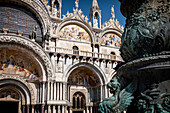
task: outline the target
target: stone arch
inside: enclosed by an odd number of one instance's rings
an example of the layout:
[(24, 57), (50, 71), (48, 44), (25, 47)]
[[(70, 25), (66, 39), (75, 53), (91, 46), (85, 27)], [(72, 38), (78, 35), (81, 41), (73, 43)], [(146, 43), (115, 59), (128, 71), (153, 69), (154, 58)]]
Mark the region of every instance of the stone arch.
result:
[(50, 20), (49, 17), (50, 17), (48, 12), (46, 8), (42, 2), (38, 0), (16, 0), (18, 1), (14, 0), (7, 0), (9, 1), (4, 1), (5, 3), (12, 2), (13, 4), (17, 3), (15, 4), (21, 5), (25, 7), (31, 11), (35, 14), (39, 21), (42, 25), (43, 31), (42, 31), (44, 34), (44, 36), (47, 30), (47, 27)]
[(88, 24), (77, 19), (78, 20), (73, 19), (69, 19), (71, 18), (67, 19), (61, 23), (57, 29), (57, 36), (59, 36), (59, 31), (64, 27), (68, 25), (72, 25), (71, 24), (80, 26), (81, 27), (86, 30), (86, 31), (89, 35), (91, 39), (91, 43), (94, 43), (95, 36), (93, 32), (92, 33), (92, 29)]
[(80, 67), (85, 67), (90, 69), (94, 71), (97, 76), (99, 80), (101, 85), (104, 85), (105, 84), (107, 80), (105, 75), (103, 71), (95, 64), (84, 62), (78, 63), (80, 62), (75, 62), (74, 65), (70, 65), (65, 71), (64, 76), (65, 80), (63, 81), (67, 82), (70, 74), (71, 74), (71, 72)]
[[(1, 34), (0, 37), (0, 46), (3, 47), (7, 44), (6, 43), (8, 43), (8, 45), (15, 47), (15, 46), (20, 45), (22, 45), (19, 47), (23, 47), (27, 48), (24, 50), (32, 51), (35, 55), (34, 54), (35, 59), (38, 59), (35, 57), (37, 57), (41, 58), (37, 60), (37, 61), (41, 62), (40, 61), (42, 62), (38, 64), (42, 65), (44, 65), (40, 67), (44, 68), (45, 71), (43, 71), (43, 76), (43, 81), (47, 81), (45, 80), (54, 78), (54, 71), (52, 67), (52, 65), (50, 59), (48, 55), (37, 43), (32, 41), (29, 39), (22, 36), (14, 35), (10, 34), (6, 35), (8, 34), (3, 35), (5, 34)], [(45, 77), (46, 75), (46, 78), (44, 78)]]
[(34, 104), (36, 103), (34, 90), (33, 89), (31, 85), (21, 78), (20, 77), (19, 75), (1, 75), (0, 78), (0, 86), (3, 85), (8, 85), (10, 84), (18, 87), (23, 91), (18, 90), (18, 92), (22, 93), (21, 92), (25, 93), (22, 95), (25, 95), (26, 103), (27, 105)]

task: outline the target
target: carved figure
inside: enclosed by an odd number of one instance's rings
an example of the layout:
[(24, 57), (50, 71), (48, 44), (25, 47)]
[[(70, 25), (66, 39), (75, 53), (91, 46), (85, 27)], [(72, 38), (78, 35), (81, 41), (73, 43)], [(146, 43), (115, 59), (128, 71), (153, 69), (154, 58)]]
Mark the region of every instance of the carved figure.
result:
[(78, 9), (78, 6), (79, 0), (76, 0), (75, 3), (75, 8)]
[(45, 43), (45, 40), (49, 41), (50, 35), (50, 27), (48, 25), (47, 31), (43, 40)]
[(112, 5), (111, 12), (112, 19), (114, 20), (115, 18), (114, 5)]
[(166, 4), (161, 5), (160, 3), (158, 7), (152, 7), (154, 6), (149, 3), (145, 3), (147, 4), (140, 5), (142, 6), (136, 10), (127, 20), (127, 22), (125, 30), (122, 36), (122, 44), (120, 48), (122, 58), (126, 61), (129, 61), (134, 59), (139, 58), (150, 55), (158, 54), (162, 52), (162, 51), (166, 51), (170, 49), (169, 42), (169, 37), (168, 33), (169, 29), (169, 18), (168, 16), (169, 6)]
[(110, 97), (103, 100), (103, 102), (99, 104), (99, 106), (98, 113), (120, 113), (126, 109), (130, 104), (131, 103), (133, 98), (135, 98), (132, 95), (133, 93), (136, 89), (136, 82), (133, 82), (131, 83), (126, 87), (122, 90), (120, 90), (120, 83), (118, 82), (118, 78), (116, 77), (112, 79), (108, 84), (108, 88), (110, 88), (110, 93), (114, 95)]
[(98, 28), (98, 21), (96, 17), (94, 19), (94, 25), (93, 23), (94, 26), (92, 27)]
[(166, 93), (162, 93), (161, 95), (160, 91), (156, 88), (158, 87), (155, 88), (150, 91), (146, 93), (148, 94), (141, 93), (141, 97), (140, 95), (139, 98), (137, 101), (138, 112), (141, 113), (151, 113), (149, 112), (154, 113), (158, 112), (161, 113), (169, 113), (170, 111), (170, 102), (169, 98), (170, 94)]
[(31, 39), (36, 39), (37, 35), (37, 26), (35, 26), (33, 30), (31, 35)]
[(57, 11), (57, 6), (55, 4), (53, 9), (52, 7), (53, 11), (53, 16), (56, 17), (57, 17), (58, 9)]

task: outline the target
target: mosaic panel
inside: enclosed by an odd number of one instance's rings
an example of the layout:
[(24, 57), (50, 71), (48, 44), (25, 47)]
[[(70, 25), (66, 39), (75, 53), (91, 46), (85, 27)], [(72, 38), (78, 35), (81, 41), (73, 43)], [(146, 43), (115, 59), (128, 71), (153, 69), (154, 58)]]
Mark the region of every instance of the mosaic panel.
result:
[(85, 69), (78, 69), (72, 72), (69, 77), (68, 79), (68, 83), (72, 85), (80, 85), (91, 86), (95, 86), (100, 84), (98, 77), (97, 78), (96, 74), (93, 74), (93, 72), (88, 70), (84, 68)]
[(116, 35), (117, 34), (112, 33), (108, 33), (104, 35), (101, 39), (101, 44), (103, 45), (115, 47), (120, 47), (121, 43), (121, 38)]
[(60, 30), (59, 35), (59, 37), (62, 38), (66, 39), (79, 41), (86, 42), (91, 42), (91, 39), (89, 35), (86, 30), (79, 26), (75, 25), (68, 25), (64, 27)]
[(0, 49), (0, 74), (15, 74), (13, 75), (17, 74), (20, 75), (24, 78), (30, 80), (35, 80), (40, 79), (39, 73), (37, 67), (32, 59), (25, 55), (24, 53), (13, 50), (5, 49)]

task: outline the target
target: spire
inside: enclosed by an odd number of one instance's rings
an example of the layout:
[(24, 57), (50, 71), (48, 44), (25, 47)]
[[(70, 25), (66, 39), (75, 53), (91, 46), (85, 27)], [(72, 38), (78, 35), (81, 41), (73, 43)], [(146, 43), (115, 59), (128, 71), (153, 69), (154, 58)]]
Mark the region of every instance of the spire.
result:
[(98, 0), (93, 0), (92, 7), (98, 9), (99, 9), (99, 7), (97, 1)]

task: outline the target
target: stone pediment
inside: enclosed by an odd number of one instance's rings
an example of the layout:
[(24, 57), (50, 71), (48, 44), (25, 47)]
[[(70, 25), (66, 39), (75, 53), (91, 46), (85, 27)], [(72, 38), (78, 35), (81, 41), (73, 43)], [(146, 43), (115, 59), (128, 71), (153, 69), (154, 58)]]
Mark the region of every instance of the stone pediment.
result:
[(89, 20), (88, 17), (81, 13), (83, 13), (81, 10), (80, 8), (80, 10), (76, 9), (73, 8), (73, 13), (66, 12), (68, 13), (65, 15), (63, 15), (63, 21), (70, 20), (77, 20), (83, 22), (81, 23), (85, 23), (91, 26), (91, 22), (87, 21)]
[(119, 31), (123, 32), (124, 31), (124, 27), (120, 25), (119, 20), (118, 22), (116, 18), (116, 21), (112, 19), (111, 19), (107, 22), (106, 22), (102, 25), (102, 29), (117, 29)]

